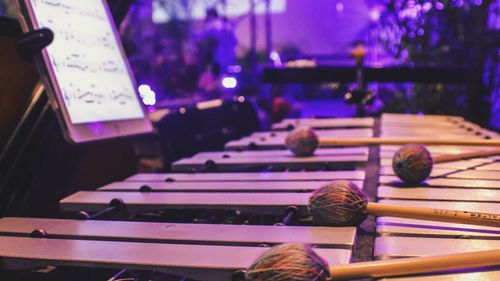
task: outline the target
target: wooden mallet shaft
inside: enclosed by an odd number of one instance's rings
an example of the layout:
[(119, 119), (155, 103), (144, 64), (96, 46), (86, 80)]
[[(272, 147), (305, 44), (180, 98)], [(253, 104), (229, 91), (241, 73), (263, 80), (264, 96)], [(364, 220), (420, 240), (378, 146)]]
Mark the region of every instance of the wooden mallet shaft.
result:
[(433, 157), (433, 162), (434, 164), (450, 162), (463, 160), (480, 157), (486, 157), (491, 156), (500, 155), (500, 147), (495, 149), (484, 150), (454, 154), (441, 155)]
[(372, 203), (367, 203), (367, 213), (377, 216), (385, 216), (405, 218), (436, 221), (454, 223), (485, 226), (500, 227), (500, 214), (466, 211), (451, 210), (441, 209), (400, 206), (386, 204)]
[(330, 266), (331, 276), (329, 280), (347, 280), (361, 278), (378, 278), (396, 276), (442, 272), (453, 270), (468, 269), (500, 265), (500, 249), (496, 250), (491, 250), (463, 253), (423, 257), (367, 262)]
[(404, 145), (410, 143), (417, 143), (425, 145), (451, 145), (474, 146), (500, 146), (500, 139), (443, 139), (421, 138), (341, 138), (337, 139), (319, 138), (319, 146), (355, 146), (378, 145)]

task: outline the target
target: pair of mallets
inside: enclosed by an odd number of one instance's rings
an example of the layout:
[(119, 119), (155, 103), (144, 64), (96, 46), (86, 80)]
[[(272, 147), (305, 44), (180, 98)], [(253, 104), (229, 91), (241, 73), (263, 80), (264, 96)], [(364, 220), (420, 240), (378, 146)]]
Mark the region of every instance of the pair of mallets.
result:
[[(319, 138), (311, 128), (307, 127), (298, 127), (288, 134), (285, 140), (285, 144), (295, 156), (302, 157), (312, 156), (315, 150), (320, 146), (353, 146), (376, 145), (403, 145), (395, 154), (393, 160), (393, 168), (396, 175), (405, 182), (411, 184), (416, 184), (426, 179), (431, 173), (433, 164), (456, 161), (478, 157), (485, 157), (489, 156), (500, 155), (500, 139), (435, 139), (413, 138), (345, 138), (335, 139)], [(449, 145), (472, 146), (495, 146), (499, 148), (471, 152), (433, 157), (423, 145)]]
[[(329, 266), (326, 261), (316, 254), (312, 248), (307, 245), (294, 243), (287, 243), (272, 248), (259, 258), (253, 264), (246, 272), (246, 280), (263, 281), (300, 281), (313, 280), (317, 281), (336, 280), (346, 280), (360, 278), (377, 278), (441, 272), (453, 270), (470, 269), (500, 265), (500, 249), (494, 250), (425, 257), (359, 263)], [(359, 224), (366, 218), (367, 214), (439, 221), (500, 227), (500, 214), (495, 214), (425, 208), (416, 208), (372, 203), (368, 203), (367, 198), (357, 186), (347, 181), (334, 181), (321, 187), (312, 194), (309, 200), (309, 209), (316, 223), (324, 225), (347, 226), (354, 226)]]
[[(461, 269), (471, 269), (483, 267), (500, 265), (500, 249), (495, 250), (416, 258), (337, 265), (329, 267), (326, 261), (316, 254), (312, 248), (307, 245), (295, 243), (287, 243), (272, 248), (259, 258), (253, 264), (246, 272), (246, 280), (263, 281), (300, 281), (313, 280), (317, 281), (336, 280), (345, 280), (359, 278), (376, 278), (439, 272)], [(347, 226), (355, 226), (361, 223), (369, 213), (380, 216), (389, 216), (480, 225), (500, 227), (500, 214), (496, 214), (424, 208), (414, 208), (373, 203), (368, 203), (367, 198), (356, 185), (347, 181), (334, 181), (321, 187), (312, 194), (309, 200), (309, 209), (315, 222), (322, 225)]]
[[(500, 249), (438, 256), (356, 263), (352, 264), (328, 266), (327, 262), (315, 253), (313, 249), (307, 245), (294, 243), (287, 243), (272, 248), (258, 259), (254, 263), (246, 272), (246, 280), (263, 281), (298, 281), (313, 280), (317, 281), (336, 280), (346, 280), (360, 278), (376, 278), (442, 272), (453, 270), (468, 269), (500, 265)], [(353, 226), (360, 224), (369, 213), (380, 216), (389, 216), (469, 224), (500, 227), (500, 214), (496, 214), (424, 208), (415, 208), (372, 203), (368, 203), (367, 198), (357, 186), (347, 181), (334, 181), (321, 187), (312, 194), (309, 201), (309, 209), (315, 222), (322, 225)]]
[[(500, 214), (493, 214), (474, 212), (450, 210), (441, 210), (429, 208), (422, 208), (404, 207), (374, 203), (369, 203), (365, 194), (354, 184), (347, 181), (334, 181), (319, 188), (312, 194), (309, 200), (309, 209), (315, 222), (324, 225), (349, 226), (355, 226), (361, 223), (368, 214), (379, 216), (388, 216), (438, 221), (500, 227)], [(393, 161), (394, 170), (399, 177), (411, 183), (416, 183), (428, 176), (432, 170), (433, 158), (424, 146), (410, 144), (402, 147), (395, 155)], [(318, 139), (315, 133), (309, 128), (301, 128), (295, 130), (287, 137), (286, 142), (292, 151), (296, 148), (303, 152), (305, 147), (314, 142), (317, 148)], [(498, 154), (498, 149), (485, 152), (475, 152), (464, 155), (449, 155), (435, 158), (436, 162), (453, 161), (465, 158)], [(483, 145), (500, 145), (500, 140), (481, 140)], [(377, 141), (382, 139), (369, 139)], [(345, 145), (353, 143), (349, 141)]]

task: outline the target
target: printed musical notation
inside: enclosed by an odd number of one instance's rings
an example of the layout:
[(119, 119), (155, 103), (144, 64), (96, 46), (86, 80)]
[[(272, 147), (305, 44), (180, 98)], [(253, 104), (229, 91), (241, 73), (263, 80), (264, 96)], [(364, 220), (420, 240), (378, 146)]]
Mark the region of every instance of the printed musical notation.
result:
[(56, 77), (61, 95), (73, 123), (80, 123), (137, 118), (141, 118), (143, 114), (132, 79), (127, 68), (111, 18), (108, 16), (102, 0), (87, 0), (83, 1), (65, 0), (31, 0), (38, 24), (42, 27), (49, 27), (54, 33), (54, 41), (47, 49), (48, 58), (52, 71)]
[(112, 34), (107, 33), (102, 36), (97, 36), (94, 34), (83, 34), (82, 32), (77, 35), (75, 33), (68, 30), (57, 30), (57, 36), (68, 43), (71, 42), (80, 46), (93, 47), (109, 48), (113, 48), (112, 40), (113, 40)]
[(126, 88), (121, 91), (112, 90), (110, 91), (98, 91), (93, 84), (88, 87), (84, 89), (70, 85), (63, 89), (63, 96), (67, 104), (70, 105), (77, 103), (94, 104), (98, 105), (108, 103), (110, 102), (115, 103), (122, 105), (128, 105), (126, 104), (135, 100), (134, 96), (126, 92)]
[(32, 0), (33, 5), (34, 7), (43, 6), (51, 7), (59, 10), (68, 15), (73, 15), (73, 16), (77, 15), (91, 18), (95, 20), (101, 20), (105, 21), (106, 17), (96, 9), (91, 7), (91, 9), (82, 9), (85, 7), (90, 7), (87, 5), (81, 5), (77, 2), (81, 1), (70, 1), (72, 2), (67, 1), (47, 0)]
[(113, 60), (109, 60), (93, 62), (89, 60), (81, 59), (81, 54), (72, 54), (63, 59), (59, 59), (53, 58), (51, 63), (56, 71), (76, 71), (88, 72), (96, 74), (100, 72), (111, 73), (116, 73), (123, 72), (125, 69), (120, 68), (118, 62)]

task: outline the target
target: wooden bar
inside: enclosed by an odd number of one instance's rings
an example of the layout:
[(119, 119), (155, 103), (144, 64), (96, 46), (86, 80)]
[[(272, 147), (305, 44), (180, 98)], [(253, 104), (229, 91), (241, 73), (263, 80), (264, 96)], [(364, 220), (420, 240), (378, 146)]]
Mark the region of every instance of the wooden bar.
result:
[[(172, 192), (201, 191), (241, 192), (311, 192), (330, 182), (331, 181), (284, 181), (266, 182), (262, 181), (256, 182), (174, 182), (138, 182), (127, 181), (123, 182), (115, 182), (104, 186), (98, 189), (100, 191), (140, 191), (142, 186), (146, 186), (151, 189), (150, 191)], [(351, 181), (360, 187), (364, 186), (362, 181)]]
[[(2, 259), (1, 268), (6, 269), (22, 269), (48, 265), (57, 266), (68, 266), (146, 270), (154, 270), (176, 274), (197, 280), (212, 281), (231, 280), (231, 276), (234, 271), (247, 268), (269, 248), (263, 247), (222, 246), (202, 245), (192, 245), (126, 242), (55, 239), (29, 238), (23, 237), (5, 237), (0, 237), (0, 255)], [(350, 250), (340, 249), (317, 249), (316, 252), (331, 264), (337, 264), (348, 263), (350, 256)]]
[(496, 171), (500, 172), (500, 162), (496, 162), (494, 163), (488, 164), (483, 166), (477, 167), (476, 170), (485, 171)]
[(459, 171), (459, 172), (448, 175), (447, 177), (451, 178), (464, 179), (472, 179), (493, 180), (499, 180), (500, 178), (500, 171), (487, 171), (471, 170), (468, 170), (464, 171)]
[(368, 155), (341, 155), (336, 157), (326, 156), (296, 157), (266, 157), (244, 158), (201, 159), (191, 158), (187, 158), (177, 161), (172, 164), (172, 170), (177, 171), (190, 171), (194, 169), (202, 170), (209, 168), (218, 171), (243, 171), (259, 169), (264, 170), (272, 168), (287, 169), (348, 169), (352, 170), (365, 165), (368, 158)]
[[(330, 137), (334, 136), (343, 135), (355, 137), (373, 137), (373, 132), (372, 128), (354, 128), (350, 129), (331, 129), (319, 130), (315, 133), (320, 137)], [(270, 139), (280, 139), (284, 140), (289, 133), (290, 132), (284, 131), (265, 131), (263, 132), (255, 132), (244, 138), (255, 139), (263, 138)]]
[(374, 118), (326, 118), (324, 119), (285, 119), (280, 122), (272, 125), (272, 130), (289, 130), (298, 126), (309, 126), (315, 129), (322, 129), (345, 128), (360, 128), (373, 127), (374, 123)]
[(157, 181), (162, 182), (166, 181), (185, 182), (210, 182), (214, 181), (218, 182), (229, 181), (297, 181), (334, 180), (338, 179), (355, 180), (363, 180), (365, 176), (365, 172), (361, 170), (357, 170), (353, 171), (321, 171), (299, 172), (268, 172), (246, 173), (140, 173), (127, 178), (126, 181)]
[[(320, 138), (368, 138), (373, 137), (373, 131), (370, 129), (362, 131), (346, 130), (319, 130), (315, 131), (316, 135)], [(259, 132), (253, 134), (249, 136), (243, 137), (236, 141), (255, 142), (266, 142), (272, 145), (276, 145), (284, 142), (289, 132), (278, 132), (278, 134), (273, 134), (273, 132)]]
[[(474, 168), (480, 165), (481, 165), (492, 162), (492, 160), (487, 158), (480, 158), (478, 159), (473, 159), (457, 161), (452, 162), (435, 164), (434, 168), (452, 169), (459, 170), (464, 170)], [(381, 163), (381, 166), (387, 166), (392, 167), (392, 159), (390, 158), (380, 159)]]
[(399, 258), (408, 257), (415, 257), (428, 256), (477, 251), (484, 250), (496, 249), (500, 248), (500, 240), (468, 239), (436, 238), (414, 237), (397, 237), (378, 237), (375, 239), (374, 258), (379, 259)]
[(482, 189), (446, 188), (410, 187), (401, 187), (379, 186), (377, 196), (381, 199), (398, 199), (421, 200), (448, 201), (486, 202), (499, 203), (499, 208), (496, 213), (500, 213), (500, 189)]
[[(495, 189), (500, 189), (500, 180), (481, 180), (473, 179), (475, 180), (465, 179), (439, 178), (429, 178), (425, 182), (418, 185), (420, 187), (445, 187), (468, 188)], [(381, 176), (378, 181), (382, 184), (398, 186), (404, 186), (405, 184), (398, 178), (394, 176)]]
[(116, 199), (122, 199), (126, 206), (127, 212), (136, 213), (167, 209), (220, 209), (244, 211), (257, 214), (270, 215), (283, 215), (287, 206), (296, 206), (299, 210), (301, 216), (309, 216), (307, 208), (310, 193), (288, 193), (284, 192), (276, 193), (269, 192), (259, 193), (199, 192), (193, 193), (171, 192), (167, 193), (155, 192), (112, 192), (90, 191), (79, 191), (59, 201), (61, 211), (69, 212), (77, 212), (82, 210), (92, 212), (100, 210), (108, 206), (111, 200)]
[[(376, 229), (380, 236), (413, 236), (436, 237), (474, 238), (479, 237), (486, 237), (489, 239), (500, 239), (500, 229), (494, 227), (478, 226), (452, 223), (436, 222), (403, 218), (387, 217), (378, 217)], [(378, 201), (379, 203), (403, 206), (448, 209), (471, 211), (479, 212), (494, 213), (498, 212), (500, 205), (499, 203), (478, 202), (450, 201), (437, 201), (415, 200), (407, 200), (385, 199)]]
[(246, 225), (200, 224), (141, 222), (107, 221), (87, 220), (89, 221), (59, 219), (21, 218), (7, 217), (0, 219), (0, 235), (19, 236), (29, 236), (33, 230), (42, 228), (46, 230), (50, 238), (57, 238), (138, 242), (218, 245), (255, 246), (264, 243), (271, 245), (288, 242), (309, 243), (318, 247), (352, 249), (356, 233), (355, 227), (317, 227), (283, 226)]
[(466, 238), (471, 239), (500, 239), (500, 230), (496, 227), (478, 226), (450, 223), (439, 222), (439, 223), (429, 221), (387, 217), (379, 217), (377, 220), (377, 225), (376, 230), (379, 236), (393, 236), (414, 237), (443, 238), (441, 237), (460, 239)]
[[(251, 158), (262, 157), (266, 158), (273, 157), (295, 157), (292, 152), (287, 149), (278, 149), (276, 150), (257, 150), (235, 151), (213, 152), (202, 152), (198, 153), (191, 157), (192, 158), (208, 159), (213, 158), (219, 159), (220, 158)], [(314, 153), (315, 156), (324, 156), (334, 157), (341, 156), (364, 155), (368, 155), (369, 149), (368, 147), (339, 147), (337, 148), (318, 148)]]

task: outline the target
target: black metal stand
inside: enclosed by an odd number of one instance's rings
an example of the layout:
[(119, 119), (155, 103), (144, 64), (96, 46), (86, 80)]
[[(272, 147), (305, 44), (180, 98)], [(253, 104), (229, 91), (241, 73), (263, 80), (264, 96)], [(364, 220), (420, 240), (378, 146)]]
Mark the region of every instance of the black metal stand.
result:
[[(16, 179), (24, 177), (35, 169), (36, 158), (31, 155), (39, 155), (48, 151), (38, 150), (38, 146), (33, 146), (34, 140), (39, 143), (45, 141), (46, 134), (36, 135), (44, 127), (45, 132), (50, 131), (50, 118), (48, 118), (50, 107), (47, 99), (43, 96), (44, 88), (40, 81), (34, 87), (29, 97), (26, 101), (26, 108), (20, 119), (15, 126), (12, 133), (6, 141), (4, 146), (0, 150), (0, 192), (3, 199), (0, 209), (0, 213), (5, 214), (13, 213), (16, 208), (20, 208), (18, 204), (13, 203), (15, 199), (21, 196), (28, 196), (31, 191), (31, 185), (23, 184), (30, 187), (14, 188), (13, 182), (18, 182)], [(24, 34), (15, 34), (15, 45), (16, 51), (20, 58), (27, 61), (32, 61), (34, 56), (39, 55), (43, 49), (53, 41), (53, 32), (49, 29), (44, 28), (37, 30), (28, 32)], [(10, 27), (17, 26), (12, 23)], [(28, 158), (27, 162), (23, 161)]]
[[(32, 61), (34, 56), (38, 54), (53, 41), (53, 33), (50, 29), (45, 28), (41, 29), (22, 34), (17, 40), (16, 45), (17, 50), (20, 56), (24, 59), (28, 61)], [(19, 124), (4, 148), (3, 151), (4, 152), (8, 151), (10, 146), (15, 140), (20, 127), (22, 127), (25, 122), (25, 118), (23, 118)], [(44, 89), (40, 82), (33, 90), (33, 95), (35, 104), (38, 100), (38, 98)], [(34, 106), (30, 105), (28, 108), (26, 116), (28, 115), (29, 111)], [(4, 156), (3, 153), (0, 156), (0, 164), (2, 161)]]
[(16, 45), (18, 52), (22, 58), (28, 61), (32, 61), (34, 56), (40, 54), (41, 51), (50, 44), (52, 43), (54, 36), (53, 32), (47, 28), (42, 28), (37, 30), (36, 30), (25, 33), (17, 40)]

